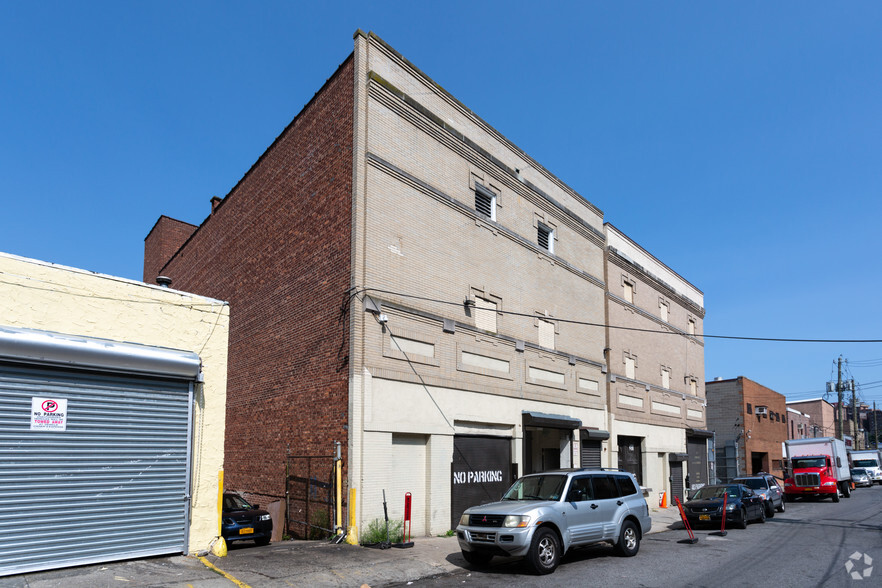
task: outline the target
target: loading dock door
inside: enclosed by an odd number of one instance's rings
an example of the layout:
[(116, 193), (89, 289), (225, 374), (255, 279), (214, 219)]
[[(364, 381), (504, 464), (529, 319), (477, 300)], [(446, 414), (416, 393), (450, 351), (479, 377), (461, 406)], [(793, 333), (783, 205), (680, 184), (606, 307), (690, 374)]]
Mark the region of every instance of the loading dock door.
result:
[(455, 528), (464, 510), (469, 507), (499, 500), (511, 484), (511, 439), (498, 437), (455, 435), (454, 440), (454, 452), (452, 466), (451, 528)]
[[(0, 362), (0, 576), (52, 568), (155, 555), (186, 552), (189, 511), (190, 433), (192, 385), (189, 381)], [(63, 427), (34, 429), (33, 398), (67, 401)]]

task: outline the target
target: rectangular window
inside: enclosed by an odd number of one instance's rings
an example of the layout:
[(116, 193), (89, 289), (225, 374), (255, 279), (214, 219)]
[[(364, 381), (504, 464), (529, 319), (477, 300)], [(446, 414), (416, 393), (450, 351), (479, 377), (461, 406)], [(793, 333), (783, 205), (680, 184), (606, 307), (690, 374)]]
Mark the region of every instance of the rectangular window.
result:
[(663, 322), (668, 322), (669, 306), (664, 302), (660, 300), (659, 307), (660, 317)]
[(553, 253), (554, 241), (554, 231), (542, 223), (538, 223), (537, 234), (537, 241), (540, 247), (552, 253)]
[(631, 357), (625, 357), (625, 375), (627, 378), (634, 379), (635, 377), (636, 367), (635, 363), (635, 358)]
[(543, 320), (539, 320), (538, 330), (539, 346), (549, 349), (555, 349), (555, 335), (554, 324), (548, 321)]
[(747, 411), (747, 414), (753, 414), (752, 410), (752, 406), (751, 403), (747, 403), (746, 407)]
[(475, 300), (475, 326), (480, 329), (495, 333), (497, 332), (497, 303), (477, 297)]
[(477, 183), (475, 185), (475, 210), (481, 215), (495, 221), (496, 198), (496, 194), (487, 188)]
[(671, 374), (670, 370), (666, 369), (662, 369), (661, 373), (662, 379), (662, 387), (666, 389), (670, 389), (670, 378)]
[(697, 396), (697, 380), (693, 379), (689, 382), (690, 395), (691, 393), (693, 396)]
[(688, 319), (687, 331), (689, 335), (695, 335), (695, 321), (692, 319)]
[(623, 296), (626, 302), (633, 304), (634, 302), (634, 286), (632, 283), (625, 281), (623, 284)]

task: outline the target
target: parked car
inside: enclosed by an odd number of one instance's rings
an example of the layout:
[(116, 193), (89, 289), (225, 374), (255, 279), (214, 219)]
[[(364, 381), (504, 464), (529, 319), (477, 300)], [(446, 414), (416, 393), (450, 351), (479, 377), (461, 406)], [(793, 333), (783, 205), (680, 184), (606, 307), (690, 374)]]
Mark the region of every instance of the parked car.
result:
[(755, 521), (762, 523), (766, 521), (766, 511), (763, 498), (745, 485), (734, 483), (730, 484), (705, 486), (697, 490), (685, 504), (684, 509), (687, 519), (692, 527), (704, 524), (720, 526), (722, 522), (724, 497), (726, 497), (726, 510), (725, 514), (727, 525), (731, 524), (742, 529), (746, 528), (748, 522)]
[(571, 548), (601, 542), (609, 542), (621, 556), (637, 555), (641, 539), (651, 528), (649, 509), (633, 474), (620, 471), (577, 469), (552, 471), (528, 475), (519, 479), (505, 492), (500, 501), (469, 508), (464, 511), (456, 531), (459, 544), (466, 562), (476, 565), (486, 564), (495, 556), (524, 556), (529, 567), (538, 574), (548, 574), (555, 570), (564, 554)]
[(273, 528), (271, 516), (266, 510), (261, 510), (257, 504), (252, 505), (239, 495), (234, 493), (224, 493), (222, 509), (222, 537), (228, 542), (242, 540), (253, 540), (258, 545), (265, 545), (270, 542)]
[(873, 484), (873, 482), (870, 478), (869, 472), (863, 468), (853, 468), (850, 470), (853, 483), (854, 483), (855, 487), (871, 487)]
[(746, 476), (735, 478), (732, 483), (744, 484), (762, 497), (765, 502), (766, 514), (767, 518), (773, 518), (776, 509), (779, 512), (785, 512), (784, 499), (784, 493), (783, 489), (772, 474), (761, 472), (753, 476)]

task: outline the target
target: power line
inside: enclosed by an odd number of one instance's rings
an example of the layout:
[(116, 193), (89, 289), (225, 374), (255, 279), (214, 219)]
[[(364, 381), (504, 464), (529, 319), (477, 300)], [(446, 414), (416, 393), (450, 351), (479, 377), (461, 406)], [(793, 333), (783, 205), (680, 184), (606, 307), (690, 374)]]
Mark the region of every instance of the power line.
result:
[[(557, 322), (584, 326), (599, 327), (636, 332), (671, 335), (681, 335), (705, 339), (718, 339), (771, 342), (810, 343), (840, 343), (845, 344), (882, 343), (882, 339), (811, 339), (764, 337), (755, 337), (724, 335), (697, 334), (691, 335), (681, 332), (630, 327), (560, 318), (552, 318)], [(373, 292), (439, 304), (457, 306), (463, 306), (463, 302), (454, 302), (374, 288), (364, 288), (360, 291), (366, 293)], [(526, 313), (502, 310), (497, 310), (498, 314), (533, 318), (537, 315), (533, 313)]]

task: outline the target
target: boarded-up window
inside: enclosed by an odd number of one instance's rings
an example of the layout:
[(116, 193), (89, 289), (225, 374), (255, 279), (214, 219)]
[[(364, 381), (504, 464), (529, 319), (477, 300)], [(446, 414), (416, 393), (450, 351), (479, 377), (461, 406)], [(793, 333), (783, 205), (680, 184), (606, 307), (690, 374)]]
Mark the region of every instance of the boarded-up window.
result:
[(693, 319), (689, 319), (688, 322), (687, 327), (687, 331), (689, 335), (695, 335), (695, 322)]
[(497, 303), (480, 298), (476, 298), (475, 325), (477, 328), (495, 333), (497, 330)]
[(662, 387), (666, 389), (670, 389), (670, 378), (671, 374), (670, 370), (666, 369), (662, 369), (661, 373), (662, 381)]
[(539, 320), (538, 330), (539, 332), (539, 345), (544, 348), (553, 349), (555, 348), (555, 335), (554, 324), (548, 321), (543, 320)]
[(665, 302), (661, 301), (659, 305), (660, 316), (661, 320), (667, 322), (668, 320), (668, 315), (669, 307)]
[(635, 377), (635, 358), (631, 357), (625, 357), (625, 375), (627, 378), (634, 379)]
[(633, 304), (634, 302), (634, 286), (632, 283), (625, 281), (623, 284), (623, 296), (626, 302)]

